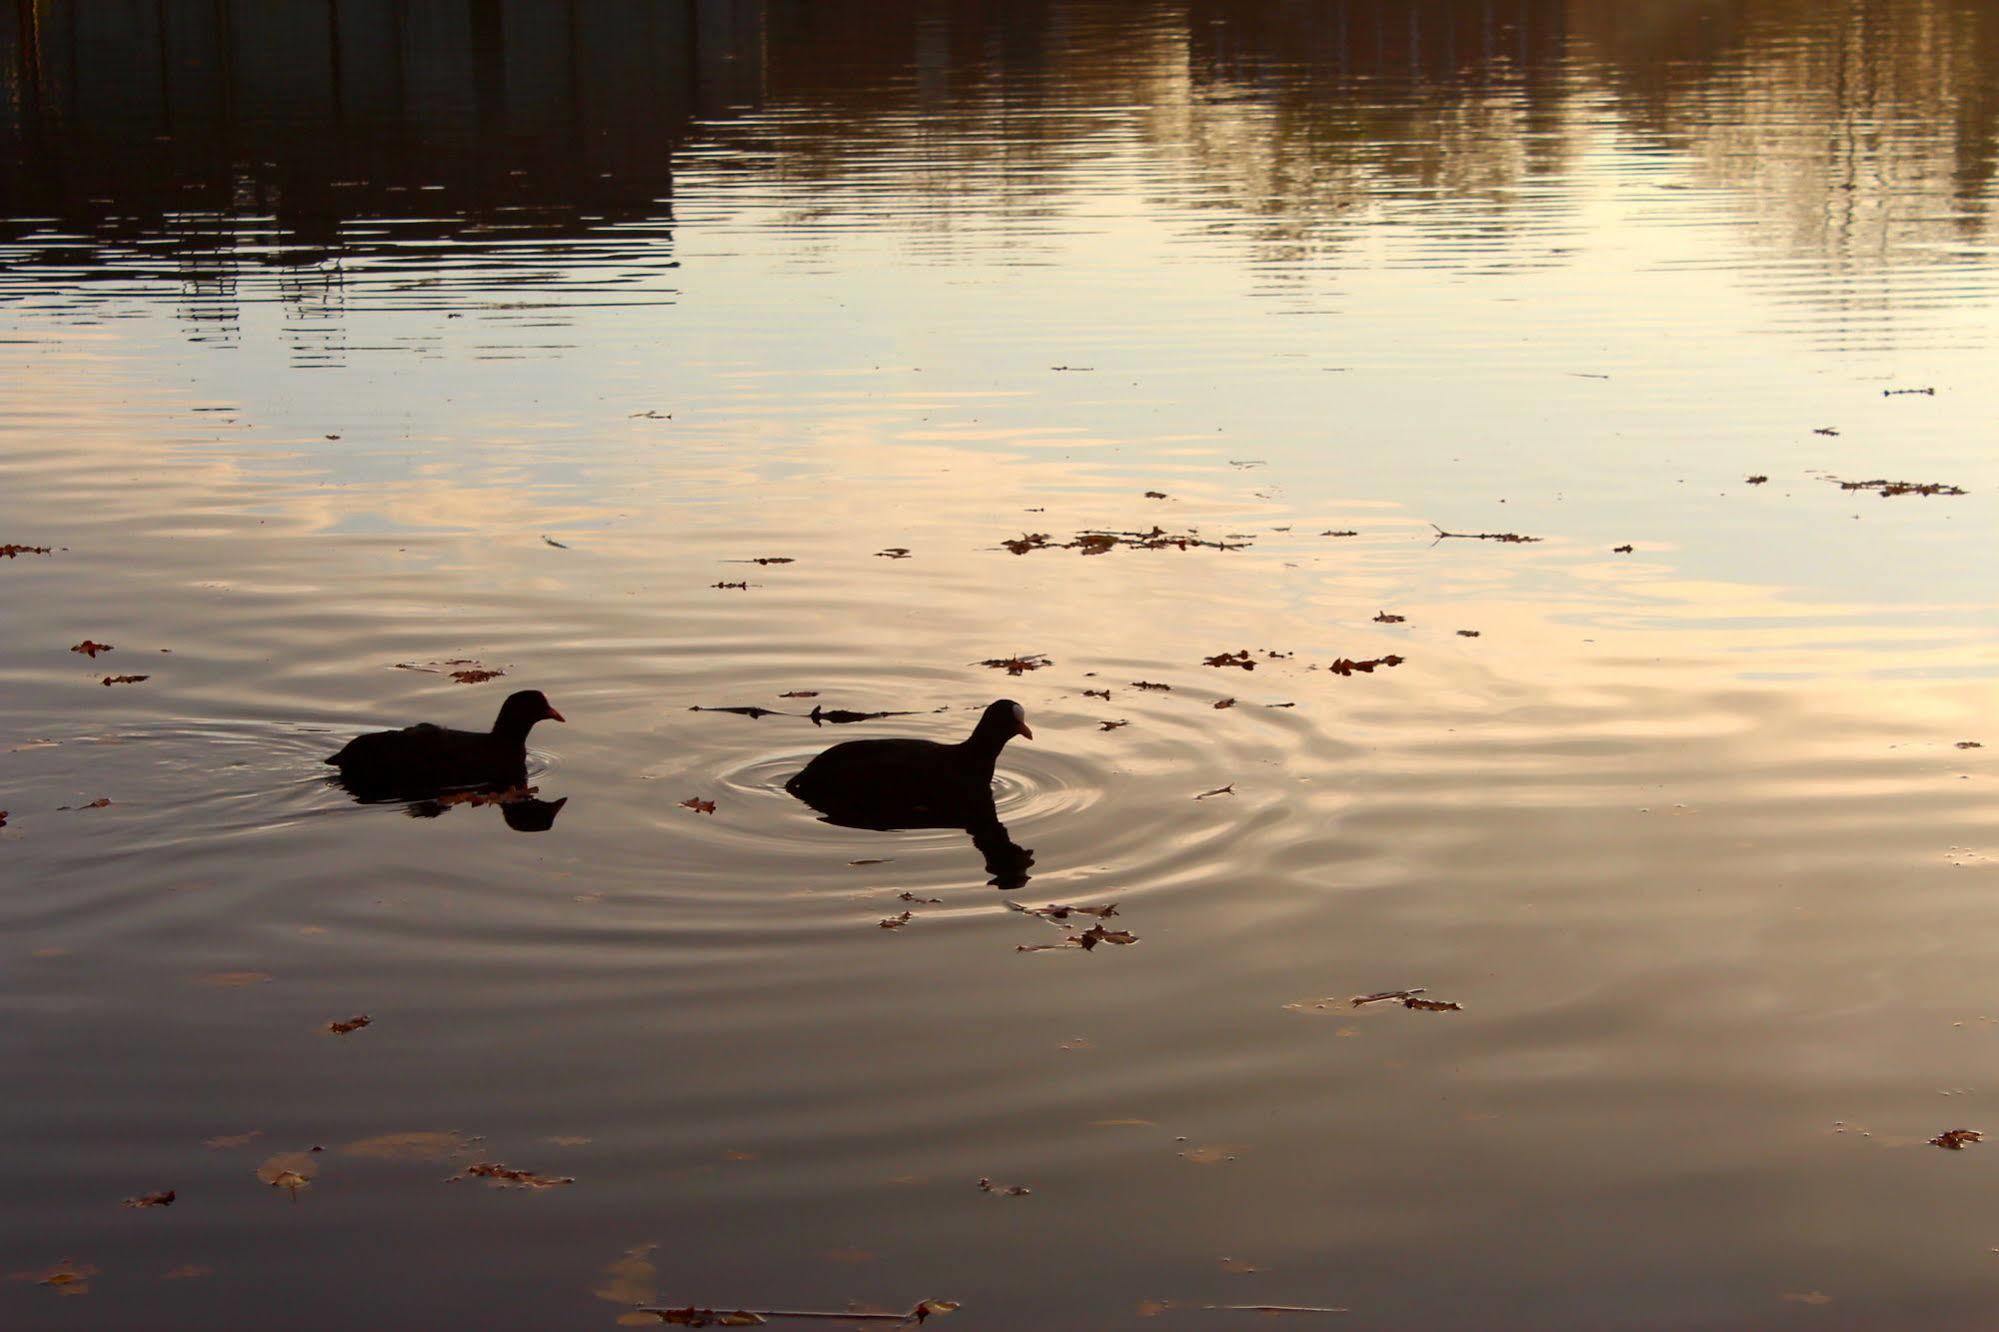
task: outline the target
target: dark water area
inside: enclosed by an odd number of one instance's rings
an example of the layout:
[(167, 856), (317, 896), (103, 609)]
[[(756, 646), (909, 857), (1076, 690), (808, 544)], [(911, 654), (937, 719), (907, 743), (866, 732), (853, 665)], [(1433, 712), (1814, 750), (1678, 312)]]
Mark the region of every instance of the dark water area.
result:
[[(0, 7), (0, 547), (0, 689), (0, 1329), (659, 1326), (634, 1305), (897, 1311), (948, 1299), (950, 1329), (1986, 1327), (1999, 1281), (1999, 1145), (1931, 1146), (1948, 1129), (1998, 1130), (1999, 755), (1999, 6), (1962, 0), (1020, 3), (25, 0)], [(1002, 696), (1032, 725), (999, 756), (990, 818), (823, 820), (784, 786), (819, 750), (851, 738), (959, 739)], [(358, 800), (321, 760), (353, 736), (419, 721), (483, 729), (514, 689), (541, 689), (566, 720), (531, 731), (524, 797)], [(574, 1182), (502, 1189), (481, 1162)], [(1443, 1012), (1352, 998), (1419, 987)]]

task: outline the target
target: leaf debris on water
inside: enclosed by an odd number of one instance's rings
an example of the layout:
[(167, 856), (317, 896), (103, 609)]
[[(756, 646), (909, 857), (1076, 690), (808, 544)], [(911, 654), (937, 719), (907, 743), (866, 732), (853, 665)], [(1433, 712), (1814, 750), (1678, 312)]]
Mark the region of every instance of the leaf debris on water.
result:
[(1351, 1006), (1357, 1008), (1373, 1003), (1391, 1000), (1402, 1001), (1426, 992), (1426, 987), (1413, 987), (1415, 988), (1376, 992), (1354, 997), (1350, 1000)]
[(1344, 529), (1337, 530), (1329, 529), (1322, 532), (1318, 535), (1332, 537), (1351, 537), (1359, 535), (1357, 531)]
[(87, 639), (69, 648), (71, 652), (85, 655), (94, 658), (101, 653), (114, 650), (114, 645)]
[(718, 1309), (713, 1308), (641, 1306), (635, 1312), (656, 1316), (663, 1324), (698, 1328), (756, 1326), (765, 1325), (769, 1319), (804, 1319), (841, 1322), (878, 1321), (893, 1322), (898, 1328), (924, 1324), (931, 1316), (942, 1317), (962, 1307), (955, 1300), (925, 1299), (905, 1314), (864, 1309), (841, 1311)]
[(108, 686), (119, 684), (130, 684), (142, 682), (151, 678), (146, 674), (122, 674), (106, 676), (101, 679), (101, 685)]
[(1456, 631), (1457, 636), (1468, 638), (1477, 638), (1481, 636), (1481, 631), (1475, 630), (1460, 629)]
[(1066, 938), (1063, 942), (1054, 944), (1016, 945), (1016, 952), (1028, 952), (1075, 949), (1092, 952), (1099, 944), (1128, 945), (1138, 942), (1137, 936), (1127, 931), (1107, 929), (1100, 924)]
[(38, 546), (9, 543), (0, 545), (0, 555), (11, 560), (23, 554), (38, 554), (47, 555), (52, 553), (52, 548), (45, 546)]
[(1836, 481), (1842, 491), (1872, 490), (1883, 498), (1911, 494), (1926, 496), (1961, 496), (1967, 493), (1960, 487), (1943, 483), (1918, 483), (1877, 478), (1865, 481)]
[(909, 910), (904, 910), (898, 914), (883, 919), (878, 922), (879, 928), (886, 930), (899, 930), (909, 923), (913, 916)]
[(1326, 669), (1332, 673), (1343, 676), (1350, 676), (1356, 672), (1371, 673), (1378, 667), (1392, 668), (1403, 663), (1407, 659), (1395, 654), (1389, 654), (1375, 659), (1359, 660), (1341, 657), (1328, 664)]
[(89, 1278), (98, 1274), (101, 1269), (66, 1258), (60, 1260), (51, 1268), (39, 1271), (19, 1271), (8, 1274), (8, 1280), (30, 1282), (51, 1287), (56, 1294), (64, 1296), (79, 1296), (89, 1293)]
[(1763, 474), (1749, 475), (1745, 479), (1745, 483), (1749, 485), (1761, 485), (1765, 484), (1769, 481), (1769, 477)]
[(728, 590), (748, 590), (751, 585), (746, 581), (731, 582), (723, 581), (710, 585), (713, 589)]
[(1388, 624), (1406, 622), (1406, 616), (1381, 611), (1373, 618), (1374, 622)]
[(723, 713), (746, 716), (755, 719), (773, 715), (792, 715), (754, 705), (736, 706), (711, 706), (693, 705), (688, 708), (689, 711), (702, 712)]
[(1026, 1186), (1016, 1185), (997, 1186), (989, 1177), (981, 1177), (977, 1182), (977, 1186), (981, 1191), (1000, 1196), (1028, 1196), (1033, 1191)]
[(1624, 544), (1612, 548), (1613, 553), (1634, 553), (1634, 546), (1630, 544)]
[(751, 563), (761, 566), (781, 565), (796, 562), (794, 557), (752, 557), (747, 559), (730, 559), (722, 562), (741, 563)]
[(330, 1034), (345, 1035), (371, 1025), (371, 1018), (365, 1014), (360, 1014), (350, 1019), (330, 1021), (324, 1029)]
[(105, 808), (110, 807), (113, 803), (110, 798), (100, 796), (85, 804), (77, 806), (59, 806), (57, 812), (78, 812)]
[(1086, 529), (1067, 542), (1054, 542), (1048, 533), (1028, 532), (1018, 538), (1003, 540), (999, 546), (1017, 555), (1044, 549), (1074, 549), (1086, 556), (1101, 555), (1119, 547), (1149, 550), (1172, 548), (1183, 551), (1196, 548), (1207, 548), (1227, 551), (1246, 549), (1252, 543), (1247, 538), (1236, 540), (1207, 539), (1192, 530), (1182, 533), (1172, 533), (1156, 525), (1147, 531)]
[(1247, 649), (1234, 652), (1224, 652), (1203, 659), (1203, 664), (1212, 667), (1238, 667), (1245, 670), (1254, 670), (1256, 665)]
[(1203, 792), (1193, 797), (1196, 801), (1215, 796), (1236, 794), (1232, 783), (1222, 787)]
[(680, 806), (698, 813), (713, 815), (716, 810), (716, 802), (698, 797), (691, 797), (680, 802)]
[(1829, 427), (1821, 427), (1813, 429), (1812, 433), (1823, 436), (1832, 437), (1836, 437), (1841, 433), (1837, 428)]
[(1966, 1129), (1952, 1129), (1944, 1132), (1928, 1141), (1933, 1145), (1950, 1150), (1962, 1150), (1967, 1144), (1982, 1141), (1981, 1131)]
[(1232, 697), (1228, 697), (1215, 701), (1212, 706), (1216, 710), (1222, 710), (1234, 707), (1237, 700)]
[(1041, 907), (1030, 907), (1016, 901), (1006, 901), (1006, 906), (1011, 910), (1052, 922), (1062, 922), (1079, 915), (1092, 917), (1100, 920), (1107, 919), (1118, 914), (1117, 902), (1088, 905), (1072, 904), (1051, 904)]
[(1895, 389), (1883, 389), (1883, 397), (1920, 395), (1927, 396), (1935, 396), (1937, 390), (1932, 386), (1927, 387)]
[(1100, 722), (1100, 730), (1106, 732), (1130, 725), (1128, 720), (1119, 719), (1121, 720), (1108, 720)]
[(898, 900), (915, 904), (942, 904), (944, 899), (932, 897), (922, 897), (906, 890), (898, 893)]
[(911, 557), (911, 552), (909, 548), (899, 547), (889, 547), (875, 553), (877, 557), (893, 559), (906, 559)]
[(813, 698), (819, 696), (819, 690), (793, 690), (782, 693), (779, 697), (788, 699), (795, 698)]
[(570, 549), (565, 543), (556, 540), (546, 534), (542, 534), (541, 539), (548, 546), (559, 549)]
[[(816, 705), (806, 717), (816, 726), (823, 724), (847, 724), (903, 716), (918, 715), (917, 711), (890, 711), (864, 712), (836, 709), (823, 709)], [(945, 711), (941, 707), (932, 711)]]
[(1970, 740), (1955, 742), (1955, 748), (1962, 750), (1976, 749), (1984, 747), (1981, 741)]
[(169, 1189), (125, 1198), (122, 1202), (122, 1206), (135, 1209), (170, 1206), (175, 1200), (177, 1191)]
[(1043, 654), (1031, 653), (1004, 658), (987, 659), (974, 663), (991, 668), (1003, 669), (1011, 676), (1019, 676), (1025, 672), (1039, 669), (1052, 665), (1052, 661)]
[(1099, 690), (1085, 689), (1082, 693), (1084, 697), (1096, 697), (1108, 702), (1111, 697), (1111, 691), (1107, 689)]
[(1164, 492), (1149, 490), (1144, 493), (1144, 498), (1164, 500), (1170, 497)]
[(485, 1179), (493, 1188), (516, 1188), (528, 1190), (545, 1190), (575, 1183), (574, 1178), (543, 1175), (533, 1171), (509, 1167), (497, 1162), (487, 1161), (467, 1165), (459, 1175), (448, 1177), (446, 1182), (455, 1182), (467, 1178)]
[(1169, 684), (1147, 681), (1130, 681), (1131, 687), (1151, 691), (1171, 691), (1173, 687)]
[(1542, 538), (1507, 532), (1493, 532), (1465, 533), (1446, 531), (1432, 522), (1433, 529), (1438, 533), (1432, 542), (1448, 539), (1464, 539), (1493, 541), (1508, 544), (1528, 544), (1540, 542)]

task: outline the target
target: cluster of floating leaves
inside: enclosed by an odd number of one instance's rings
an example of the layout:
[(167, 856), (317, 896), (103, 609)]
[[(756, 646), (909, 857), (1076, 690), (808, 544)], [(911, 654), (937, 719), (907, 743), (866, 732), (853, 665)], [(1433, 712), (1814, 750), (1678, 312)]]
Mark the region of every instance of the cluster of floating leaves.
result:
[(483, 1179), (495, 1188), (514, 1188), (530, 1190), (545, 1190), (575, 1183), (574, 1177), (545, 1175), (534, 1171), (509, 1167), (501, 1163), (486, 1161), (467, 1165), (458, 1175), (451, 1177), (451, 1182), (466, 1178)]
[(1409, 989), (1384, 991), (1353, 997), (1348, 1002), (1351, 1007), (1356, 1008), (1379, 1002), (1396, 1001), (1406, 1008), (1421, 1011), (1441, 1012), (1446, 1011), (1462, 1011), (1462, 1005), (1455, 1002), (1431, 1000), (1420, 998), (1426, 991), (1424, 987), (1415, 987)]
[(23, 554), (38, 554), (47, 555), (52, 553), (52, 548), (45, 546), (40, 546), (9, 543), (0, 545), (0, 555), (12, 560)]
[(1967, 1144), (1982, 1141), (1982, 1135), (1980, 1131), (1968, 1129), (1950, 1129), (1927, 1141), (1933, 1145), (1949, 1150), (1962, 1150)]
[(1247, 671), (1255, 670), (1256, 664), (1247, 649), (1234, 652), (1224, 652), (1203, 659), (1203, 664), (1210, 667), (1237, 667)]
[(488, 668), (474, 659), (449, 659), (424, 663), (395, 663), (395, 669), (424, 673), (446, 675), (456, 683), (467, 684), (477, 684), (505, 676), (504, 669)]
[(331, 1021), (326, 1025), (325, 1030), (329, 1033), (343, 1036), (371, 1025), (372, 1021), (368, 1015), (360, 1014), (348, 1019)]
[(87, 639), (82, 642), (71, 647), (71, 652), (85, 655), (93, 659), (101, 653), (110, 651), (114, 649), (114, 645)]
[(988, 1177), (981, 1177), (977, 1182), (977, 1187), (983, 1192), (1000, 1196), (1029, 1196), (1033, 1190), (1023, 1185), (998, 1185)]
[(1075, 949), (1091, 951), (1101, 944), (1128, 945), (1138, 942), (1137, 936), (1125, 930), (1110, 930), (1100, 924), (1091, 927), (1078, 934), (1069, 935), (1063, 942), (1054, 944), (1016, 945), (1016, 952), (1030, 952)]
[(975, 664), (996, 669), (1004, 669), (1009, 676), (1019, 676), (1026, 672), (1046, 668), (1054, 663), (1044, 654), (1030, 653), (1001, 658), (985, 659)]
[(713, 815), (717, 807), (714, 801), (696, 797), (691, 797), (680, 802), (680, 806), (697, 813)]
[(1194, 530), (1175, 534), (1156, 525), (1147, 531), (1084, 530), (1068, 542), (1055, 542), (1048, 533), (1025, 532), (1021, 537), (1002, 541), (999, 546), (1017, 555), (1044, 549), (1075, 549), (1086, 555), (1099, 555), (1120, 547), (1151, 550), (1171, 548), (1183, 551), (1195, 548), (1226, 550), (1246, 549), (1251, 543), (1247, 539), (1235, 541), (1203, 538)]
[(1912, 494), (1924, 496), (1963, 496), (1966, 492), (1958, 486), (1941, 483), (1918, 483), (1877, 478), (1864, 481), (1836, 481), (1842, 491), (1872, 491), (1884, 498)]
[(1395, 654), (1390, 654), (1372, 659), (1358, 660), (1344, 657), (1338, 658), (1327, 665), (1326, 669), (1335, 674), (1343, 676), (1350, 676), (1357, 672), (1362, 673), (1372, 673), (1378, 667), (1392, 668), (1403, 663), (1407, 659)]
[(1543, 538), (1508, 532), (1490, 532), (1468, 533), (1447, 531), (1433, 523), (1432, 526), (1436, 533), (1435, 541), (1450, 539), (1460, 539), (1493, 541), (1508, 544), (1528, 544), (1540, 542)]

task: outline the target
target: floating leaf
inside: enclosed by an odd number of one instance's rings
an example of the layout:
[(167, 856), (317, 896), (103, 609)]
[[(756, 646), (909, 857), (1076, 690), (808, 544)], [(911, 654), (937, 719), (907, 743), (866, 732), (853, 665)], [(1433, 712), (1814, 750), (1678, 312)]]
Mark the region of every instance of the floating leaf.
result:
[(567, 545), (548, 536), (544, 533), (540, 539), (548, 546), (559, 549), (570, 549)]
[(1967, 1144), (1982, 1141), (1982, 1135), (1980, 1131), (1965, 1129), (1951, 1129), (1928, 1141), (1933, 1145), (1950, 1150), (1962, 1150)]
[(1747, 476), (1744, 482), (1749, 485), (1761, 485), (1765, 484), (1770, 480), (1767, 475), (1759, 474)]
[(754, 705), (738, 706), (719, 706), (713, 707), (696, 705), (688, 707), (688, 711), (722, 713), (746, 716), (755, 719), (773, 715), (792, 715)]
[(1411, 996), (1402, 1000), (1403, 1006), (1410, 1009), (1435, 1012), (1448, 1011), (1462, 1011), (1462, 1004), (1450, 1001), (1433, 1001)]
[(751, 585), (746, 581), (740, 581), (734, 582), (723, 581), (710, 585), (713, 589), (732, 590), (748, 590)]
[(982, 1177), (977, 1181), (977, 1187), (982, 1191), (1001, 1196), (1027, 1196), (1031, 1193), (1031, 1189), (1025, 1186), (1017, 1185), (1000, 1186), (995, 1184), (990, 1178)]
[(715, 1326), (732, 1327), (764, 1325), (767, 1319), (746, 1310), (720, 1311), (709, 1309), (698, 1309), (690, 1305), (680, 1309), (646, 1307), (636, 1311), (656, 1316), (663, 1324), (699, 1328)]
[(680, 802), (680, 806), (698, 813), (713, 815), (716, 810), (716, 802), (696, 797), (691, 797)]
[(1371, 673), (1378, 667), (1396, 667), (1406, 659), (1393, 653), (1379, 658), (1366, 660), (1356, 660), (1348, 658), (1338, 658), (1326, 667), (1330, 672), (1343, 676), (1350, 676), (1356, 672)]
[(1203, 792), (1193, 797), (1196, 801), (1216, 796), (1236, 794), (1233, 787), (1233, 782), (1223, 787)]
[(1373, 617), (1374, 622), (1388, 624), (1406, 622), (1406, 617), (1398, 614), (1393, 614), (1383, 611)]
[(1075, 916), (1087, 916), (1102, 920), (1118, 915), (1117, 903), (1107, 903), (1092, 905), (1053, 904), (1041, 907), (1030, 907), (1014, 901), (1009, 901), (1005, 904), (1011, 910), (1053, 922), (1064, 922)]
[(1883, 389), (1883, 397), (1919, 395), (1935, 396), (1936, 390), (1933, 386), (1928, 387), (1897, 389)]
[(1110, 720), (1100, 722), (1100, 730), (1106, 732), (1121, 728), (1130, 725), (1129, 720), (1122, 720), (1108, 721)]
[(1163, 492), (1149, 490), (1143, 493), (1145, 498), (1163, 500), (1170, 498), (1167, 494)]
[(943, 899), (931, 897), (921, 897), (906, 890), (898, 894), (899, 900), (916, 904), (942, 904)]
[(575, 1183), (574, 1177), (553, 1177), (522, 1169), (512, 1168), (496, 1162), (479, 1162), (465, 1167), (460, 1175), (451, 1177), (450, 1183), (462, 1178), (484, 1179), (494, 1188), (516, 1188), (539, 1191)]
[(1812, 433), (1819, 435), (1831, 437), (1837, 437), (1840, 433), (1839, 429), (1828, 427), (1822, 427), (1820, 428), (1814, 428)]
[(1256, 664), (1246, 649), (1233, 653), (1226, 652), (1205, 658), (1203, 664), (1212, 667), (1237, 667), (1247, 670), (1254, 670)]
[(453, 681), (463, 684), (476, 684), (502, 677), (507, 673), (502, 669), (469, 668), (450, 671), (449, 676)]
[(822, 709), (816, 705), (808, 717), (815, 726), (826, 723), (837, 724), (846, 724), (902, 716), (919, 715), (913, 711), (860, 712), (835, 709)]
[(1108, 702), (1111, 697), (1111, 693), (1108, 689), (1102, 690), (1096, 690), (1086, 689), (1082, 692), (1084, 697), (1096, 697)]
[(120, 684), (130, 684), (146, 681), (151, 677), (147, 674), (123, 674), (102, 677), (101, 684), (107, 687)]
[(58, 812), (78, 812), (106, 808), (113, 803), (108, 797), (99, 797), (83, 805), (58, 807)]
[[(1955, 743), (1955, 748), (1962, 750), (1967, 750), (1980, 748), (1984, 747), (1981, 741), (1960, 741)], [(4, 811), (0, 811), (0, 816), (4, 816)]]
[(1236, 698), (1230, 697), (1216, 701), (1212, 707), (1217, 710), (1221, 710), (1233, 707), (1236, 703)]
[(87, 638), (82, 642), (71, 647), (70, 652), (83, 654), (93, 659), (101, 653), (114, 650), (114, 645), (96, 642)]
[(1614, 553), (1633, 553), (1635, 547), (1630, 544), (1624, 544), (1612, 548)]
[(39, 554), (46, 555), (52, 553), (52, 549), (48, 547), (8, 543), (0, 546), (0, 556), (12, 559), (24, 554)]
[(284, 1188), (295, 1198), (299, 1191), (308, 1187), (318, 1168), (318, 1163), (311, 1152), (290, 1152), (273, 1155), (257, 1168), (257, 1177), (272, 1188)]
[(1027, 654), (999, 659), (986, 659), (976, 663), (990, 668), (1003, 669), (1011, 676), (1019, 676), (1025, 672), (1039, 669), (1052, 665), (1052, 661), (1042, 654)]
[(491, 805), (507, 805), (521, 803), (534, 799), (540, 789), (536, 786), (518, 786), (495, 791), (474, 791), (450, 792), (435, 797), (432, 803), (447, 807), (461, 805), (476, 807)]
[(911, 552), (909, 548), (897, 547), (890, 547), (875, 553), (879, 557), (893, 559), (905, 559), (910, 558)]
[(1359, 535), (1356, 530), (1325, 530), (1320, 533), (1321, 536), (1334, 537), (1351, 537)]
[(886, 930), (899, 930), (912, 919), (912, 913), (906, 910), (898, 914), (878, 921), (879, 927)]
[(330, 1021), (324, 1029), (331, 1034), (344, 1035), (349, 1034), (364, 1027), (371, 1025), (371, 1020), (365, 1013), (349, 1019)]
[(1171, 691), (1172, 687), (1170, 684), (1145, 681), (1131, 681), (1131, 686), (1142, 690), (1159, 691)]
[(818, 697), (820, 691), (812, 690), (796, 690), (783, 693), (779, 697), (788, 699), (801, 698), (811, 698)]
[(761, 566), (783, 565), (795, 562), (795, 557), (754, 557), (744, 560), (730, 560), (725, 562), (751, 563)]
[(176, 1190), (165, 1190), (126, 1198), (122, 1202), (123, 1206), (129, 1208), (146, 1208), (170, 1206), (176, 1199)]
[(56, 1294), (66, 1296), (79, 1296), (89, 1293), (89, 1279), (98, 1274), (100, 1269), (87, 1264), (81, 1264), (72, 1259), (61, 1259), (50, 1269), (38, 1271), (21, 1271), (8, 1274), (8, 1280), (32, 1282), (52, 1288)]
[(1966, 492), (1957, 486), (1940, 483), (1917, 483), (1902, 481), (1890, 481), (1878, 478), (1872, 480), (1851, 482), (1839, 480), (1838, 484), (1843, 491), (1872, 490), (1884, 498), (1910, 494), (1926, 496), (1963, 496)]
[(1473, 630), (1460, 629), (1454, 632), (1459, 636), (1469, 638), (1477, 638), (1481, 636), (1481, 631)]

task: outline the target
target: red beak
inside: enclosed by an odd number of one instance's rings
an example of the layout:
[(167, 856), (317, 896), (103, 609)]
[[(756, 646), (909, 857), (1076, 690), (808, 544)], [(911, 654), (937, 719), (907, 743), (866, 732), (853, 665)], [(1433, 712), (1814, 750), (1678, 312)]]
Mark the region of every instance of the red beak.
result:
[(561, 723), (566, 723), (566, 720), (560, 712), (551, 705), (547, 707), (546, 718)]

